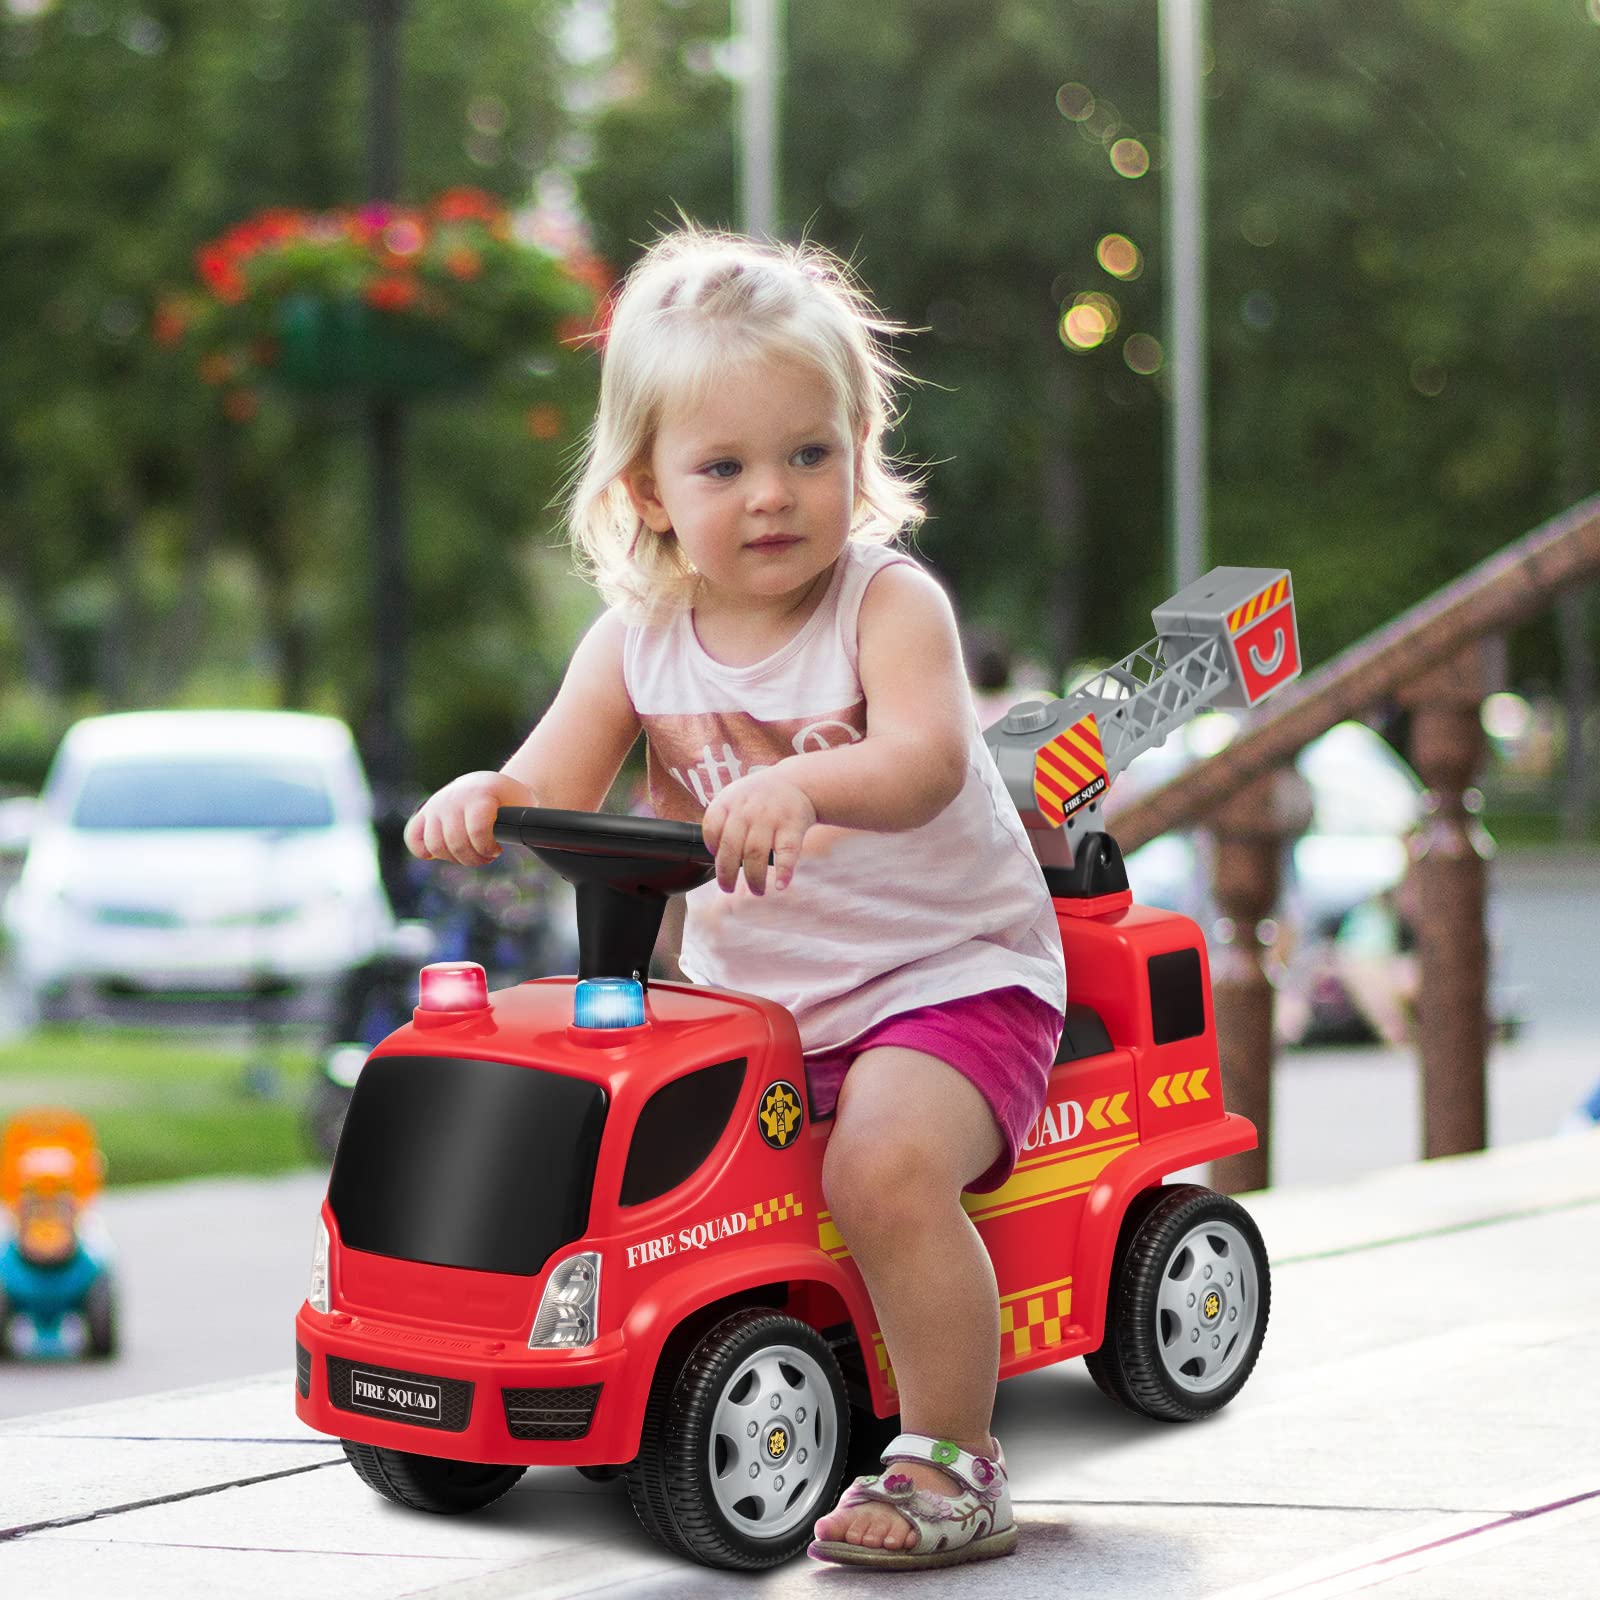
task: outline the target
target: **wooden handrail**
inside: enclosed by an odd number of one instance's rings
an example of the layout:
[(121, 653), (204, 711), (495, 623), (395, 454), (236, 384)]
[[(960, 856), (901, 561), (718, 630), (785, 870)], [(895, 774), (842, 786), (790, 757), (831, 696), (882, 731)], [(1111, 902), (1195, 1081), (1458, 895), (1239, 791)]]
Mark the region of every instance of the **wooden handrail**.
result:
[(1600, 496), (1593, 497), (1554, 517), (1341, 653), (1318, 671), (1281, 692), (1264, 711), (1263, 719), (1218, 754), (1141, 796), (1117, 816), (1114, 832), (1127, 852), (1172, 829), (1207, 824), (1213, 811), (1259, 776), (1294, 757), (1300, 749), (1339, 722), (1356, 715), (1425, 673), (1458, 656), (1466, 646), (1535, 612), (1566, 587), (1600, 575)]

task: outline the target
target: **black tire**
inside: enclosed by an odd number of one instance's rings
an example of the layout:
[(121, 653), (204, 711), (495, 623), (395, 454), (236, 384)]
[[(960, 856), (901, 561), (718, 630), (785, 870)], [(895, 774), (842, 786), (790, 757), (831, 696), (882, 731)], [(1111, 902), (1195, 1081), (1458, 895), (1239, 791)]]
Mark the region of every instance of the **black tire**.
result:
[(1115, 1357), (1117, 1285), (1121, 1278), (1123, 1265), (1133, 1238), (1144, 1219), (1169, 1191), (1158, 1184), (1136, 1194), (1125, 1208), (1108, 1283), (1105, 1331), (1100, 1348), (1085, 1355), (1083, 1359), (1090, 1376), (1103, 1394), (1115, 1403), (1135, 1412), (1142, 1410), (1124, 1381)]
[(1156, 1197), (1131, 1230), (1114, 1270), (1108, 1298), (1107, 1335), (1097, 1356), (1097, 1382), (1110, 1397), (1153, 1419), (1189, 1422), (1219, 1411), (1243, 1388), (1258, 1358), (1270, 1314), (1270, 1267), (1260, 1232), (1246, 1210), (1231, 1199), (1195, 1185), (1176, 1185), (1152, 1191)]
[(591, 1482), (604, 1483), (611, 1482), (624, 1475), (625, 1468), (615, 1465), (586, 1465), (575, 1468), (580, 1474)]
[(480, 1510), (502, 1496), (524, 1475), (525, 1467), (468, 1463), (340, 1440), (347, 1458), (364, 1483), (387, 1498), (407, 1508), (442, 1514), (456, 1514)]
[(314, 1078), (307, 1100), (304, 1125), (307, 1138), (314, 1152), (323, 1160), (331, 1163), (336, 1152), (353, 1091), (333, 1082), (319, 1072)]
[(843, 1377), (829, 1344), (808, 1324), (774, 1311), (754, 1308), (736, 1311), (702, 1334), (682, 1363), (663, 1358), (647, 1405), (639, 1456), (626, 1473), (630, 1500), (643, 1528), (664, 1548), (710, 1567), (748, 1571), (768, 1569), (801, 1553), (811, 1541), (814, 1524), (835, 1503), (848, 1457), (850, 1416)]
[(109, 1273), (103, 1271), (92, 1283), (86, 1295), (83, 1310), (86, 1325), (88, 1353), (96, 1359), (110, 1359), (118, 1353), (119, 1341), (115, 1287)]

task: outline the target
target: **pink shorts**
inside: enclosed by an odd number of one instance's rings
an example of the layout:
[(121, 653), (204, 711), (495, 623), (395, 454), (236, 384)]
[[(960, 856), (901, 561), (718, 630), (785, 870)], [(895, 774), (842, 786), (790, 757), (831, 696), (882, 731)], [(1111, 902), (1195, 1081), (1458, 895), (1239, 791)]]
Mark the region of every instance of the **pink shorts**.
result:
[(832, 1116), (845, 1075), (855, 1058), (868, 1049), (892, 1044), (925, 1053), (952, 1066), (977, 1087), (992, 1110), (1005, 1146), (996, 1162), (966, 1188), (973, 1193), (999, 1189), (1011, 1175), (1022, 1142), (1045, 1105), (1049, 1078), (1064, 1024), (1063, 1012), (1024, 988), (1015, 985), (908, 1011), (886, 1018), (843, 1047), (804, 1057), (812, 1118)]

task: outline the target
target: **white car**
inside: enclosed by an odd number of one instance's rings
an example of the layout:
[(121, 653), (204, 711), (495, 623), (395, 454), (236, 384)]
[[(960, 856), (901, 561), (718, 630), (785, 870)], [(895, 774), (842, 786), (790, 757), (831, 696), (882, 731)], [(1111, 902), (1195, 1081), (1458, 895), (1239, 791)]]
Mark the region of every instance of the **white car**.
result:
[(74, 993), (238, 992), (303, 987), (330, 980), (384, 945), (394, 921), (380, 876), (370, 791), (348, 727), (335, 718), (301, 712), (231, 711), (134, 711), (84, 719), (69, 729), (54, 759), (32, 821), (27, 857), (3, 912), (15, 970), (25, 993), (51, 1010)]

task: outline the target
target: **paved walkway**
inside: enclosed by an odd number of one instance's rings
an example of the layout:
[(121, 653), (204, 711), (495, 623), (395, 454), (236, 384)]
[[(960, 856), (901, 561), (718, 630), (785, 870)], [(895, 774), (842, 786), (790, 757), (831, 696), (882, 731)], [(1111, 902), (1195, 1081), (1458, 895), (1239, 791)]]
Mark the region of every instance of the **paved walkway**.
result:
[[(1134, 1419), (1105, 1403), (1078, 1362), (1025, 1375), (1000, 1387), (994, 1426), (1007, 1447), (1022, 1534), (1018, 1554), (998, 1564), (924, 1574), (927, 1595), (1093, 1595), (1098, 1600), (1313, 1600), (1376, 1588), (1389, 1600), (1562, 1600), (1595, 1594), (1600, 1535), (1600, 1443), (1594, 1424), (1595, 1371), (1600, 1370), (1600, 1283), (1593, 1244), (1600, 1221), (1600, 1131), (1379, 1172), (1329, 1186), (1279, 1189), (1247, 1198), (1276, 1264), (1271, 1325), (1259, 1369), (1236, 1403), (1207, 1423), (1173, 1426)], [(620, 1484), (595, 1485), (564, 1469), (533, 1469), (504, 1501), (473, 1518), (447, 1519), (403, 1512), (362, 1487), (334, 1444), (305, 1431), (293, 1417), (288, 1367), (256, 1378), (0, 1422), (0, 1592), (35, 1600), (207, 1596), (558, 1600), (562, 1597), (849, 1596), (881, 1593), (894, 1579), (800, 1561), (755, 1578), (688, 1567), (658, 1551), (635, 1523)]]

